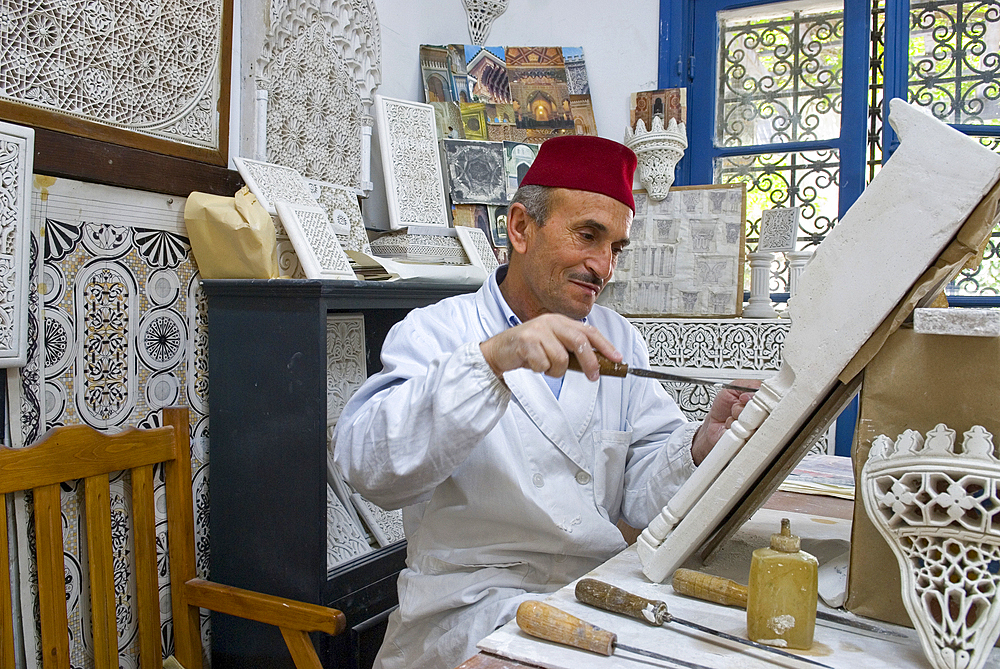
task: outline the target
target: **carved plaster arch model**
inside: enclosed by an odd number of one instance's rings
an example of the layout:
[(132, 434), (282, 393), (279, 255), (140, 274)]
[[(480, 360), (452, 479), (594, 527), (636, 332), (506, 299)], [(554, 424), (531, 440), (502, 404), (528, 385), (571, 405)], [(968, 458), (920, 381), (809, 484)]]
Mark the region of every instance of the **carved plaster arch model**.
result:
[(900, 567), (903, 603), (918, 633), (924, 653), (935, 669), (981, 669), (1000, 633), (1000, 602), (996, 601), (1000, 577), (995, 567), (1000, 560), (1000, 522), (997, 518), (1000, 468), (990, 432), (978, 425), (965, 432), (960, 450), (956, 448), (956, 432), (940, 423), (925, 436), (911, 429), (902, 433), (895, 442), (883, 434), (875, 438), (861, 474), (861, 490), (867, 514), (895, 554)]
[(381, 45), (378, 19), (374, 0), (271, 0), (271, 24), (258, 61), (258, 88), (267, 92), (267, 161), (294, 168), (307, 177), (367, 191), (371, 189), (369, 166), (371, 128), (374, 123), (372, 108), (375, 92), (381, 82)]
[[(783, 362), (778, 374), (767, 380), (718, 444), (636, 541), (645, 576), (660, 583), (706, 540), (784, 451), (835, 389), (855, 379), (856, 356), (876, 353), (880, 342), (873, 335), (888, 334), (922, 296), (933, 295), (957, 273), (993, 228), (997, 209), (1000, 157), (916, 107), (894, 98), (890, 103), (890, 121), (902, 141), (899, 148), (818, 249), (801, 276), (799, 292), (789, 303), (792, 325), (783, 347)], [(972, 239), (960, 238), (962, 252), (950, 250), (970, 216), (976, 221), (985, 218)], [(905, 246), (897, 243), (903, 237), (910, 241)]]

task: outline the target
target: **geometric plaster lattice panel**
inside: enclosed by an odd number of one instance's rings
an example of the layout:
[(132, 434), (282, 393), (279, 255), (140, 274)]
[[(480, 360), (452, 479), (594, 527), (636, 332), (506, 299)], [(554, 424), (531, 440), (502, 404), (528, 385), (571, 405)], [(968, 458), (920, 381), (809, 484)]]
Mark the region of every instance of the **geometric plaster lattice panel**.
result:
[(0, 122), (0, 288), (0, 367), (22, 367), (27, 359), (27, 329), (29, 280), (30, 193), (32, 174), (34, 133), (32, 129)]
[(448, 226), (448, 214), (438, 147), (435, 113), (432, 105), (376, 96), (376, 109), (387, 199), (389, 208), (391, 230), (410, 226)]
[(996, 601), (1000, 579), (1000, 523), (997, 518), (1000, 501), (1000, 463), (996, 456), (991, 434), (979, 425), (966, 430), (960, 450), (956, 444), (956, 432), (941, 423), (924, 436), (913, 430), (906, 430), (894, 442), (884, 434), (875, 438), (862, 472), (862, 496), (867, 514), (891, 548), (900, 566), (903, 603), (919, 635), (924, 652), (935, 669), (980, 669), (1000, 634), (1000, 602)]
[(61, 0), (57, 2), (2, 2), (0, 15), (0, 99), (26, 105), (100, 124), (207, 149), (219, 149), (220, 55), (223, 43), (224, 0), (171, 0), (153, 3), (136, 0), (97, 1), (91, 0)]
[(271, 24), (259, 57), (257, 87), (268, 91), (267, 134), (268, 160), (297, 169), (307, 176), (355, 188), (359, 187), (362, 173), (361, 127), (373, 125), (372, 108), (375, 92), (381, 81), (381, 45), (379, 25), (374, 0), (271, 0)]

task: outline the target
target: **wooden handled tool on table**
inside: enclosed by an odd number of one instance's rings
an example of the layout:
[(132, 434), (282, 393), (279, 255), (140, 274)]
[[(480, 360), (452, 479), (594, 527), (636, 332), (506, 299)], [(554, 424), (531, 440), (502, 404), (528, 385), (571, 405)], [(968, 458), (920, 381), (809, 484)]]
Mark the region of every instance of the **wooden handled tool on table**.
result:
[(630, 616), (651, 625), (657, 626), (672, 622), (684, 625), (703, 632), (785, 657), (831, 669), (828, 665), (791, 653), (717, 630), (686, 620), (675, 617), (668, 612), (666, 603), (662, 601), (645, 599), (614, 586), (595, 579), (585, 578), (577, 583), (575, 593), (578, 600), (605, 610)]
[[(631, 367), (624, 363), (616, 363), (595, 350), (594, 352), (599, 362), (599, 373), (603, 376), (613, 376), (623, 378), (630, 374), (643, 377), (708, 386), (717, 386), (724, 389), (733, 389), (742, 392), (754, 393), (757, 389), (734, 384), (697, 378), (657, 371)], [(578, 357), (570, 354), (568, 368), (577, 371), (582, 371)]]
[[(646, 657), (667, 662), (686, 669), (712, 669), (705, 666), (642, 649), (618, 643), (616, 634), (595, 626), (544, 602), (530, 600), (520, 603), (516, 615), (516, 621), (523, 631), (535, 637), (608, 656), (612, 655), (616, 649), (622, 650)], [(629, 658), (640, 662), (637, 658)]]
[[(747, 587), (730, 579), (682, 568), (676, 570), (672, 578), (672, 587), (676, 593), (728, 606), (747, 608)], [(817, 614), (817, 622), (820, 624), (857, 633), (868, 634), (876, 638), (894, 637), (900, 639), (909, 639), (904, 634), (862, 621), (819, 610)]]

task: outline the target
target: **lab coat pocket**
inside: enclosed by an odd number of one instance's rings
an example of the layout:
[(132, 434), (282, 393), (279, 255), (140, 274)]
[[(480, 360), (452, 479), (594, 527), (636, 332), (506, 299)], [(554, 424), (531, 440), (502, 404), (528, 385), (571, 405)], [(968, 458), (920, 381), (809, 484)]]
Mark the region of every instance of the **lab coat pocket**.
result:
[(632, 431), (597, 430), (593, 431), (594, 452), (594, 487), (595, 501), (606, 517), (617, 516), (622, 502), (627, 455), (632, 435)]

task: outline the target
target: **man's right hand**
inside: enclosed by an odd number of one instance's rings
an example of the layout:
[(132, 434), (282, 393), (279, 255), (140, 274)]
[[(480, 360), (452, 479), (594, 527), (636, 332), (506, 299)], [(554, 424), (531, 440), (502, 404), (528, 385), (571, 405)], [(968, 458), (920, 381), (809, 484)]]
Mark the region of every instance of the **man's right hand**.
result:
[(563, 376), (566, 372), (571, 354), (576, 356), (585, 375), (592, 381), (599, 379), (599, 364), (594, 350), (598, 351), (614, 362), (621, 362), (622, 356), (606, 338), (595, 328), (559, 314), (544, 314), (495, 336), (481, 343), (480, 347), (484, 357), (496, 374), (501, 377), (504, 372), (520, 368), (526, 368), (555, 377)]

